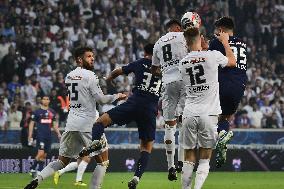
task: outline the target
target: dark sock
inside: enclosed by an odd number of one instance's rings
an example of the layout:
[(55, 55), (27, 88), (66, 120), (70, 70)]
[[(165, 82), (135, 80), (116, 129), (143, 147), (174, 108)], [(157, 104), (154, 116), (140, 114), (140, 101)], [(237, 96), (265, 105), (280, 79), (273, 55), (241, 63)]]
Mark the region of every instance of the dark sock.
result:
[(39, 161), (35, 159), (30, 169), (33, 170), (35, 170), (37, 166), (39, 163)]
[(104, 127), (102, 123), (96, 123), (93, 125), (92, 132), (92, 140), (100, 140), (102, 135), (103, 135), (104, 131)]
[(223, 130), (227, 131), (228, 133), (229, 129), (229, 122), (226, 120), (221, 120), (223, 121), (219, 121), (218, 124), (218, 128), (217, 129), (218, 133)]
[(140, 157), (137, 163), (137, 164), (134, 176), (136, 176), (140, 178), (141, 178), (143, 173), (144, 173), (145, 169), (147, 166), (149, 158), (150, 153), (146, 152), (147, 151), (143, 151), (140, 153)]
[(42, 171), (44, 167), (45, 161), (38, 161), (39, 167), (38, 166), (38, 171)]

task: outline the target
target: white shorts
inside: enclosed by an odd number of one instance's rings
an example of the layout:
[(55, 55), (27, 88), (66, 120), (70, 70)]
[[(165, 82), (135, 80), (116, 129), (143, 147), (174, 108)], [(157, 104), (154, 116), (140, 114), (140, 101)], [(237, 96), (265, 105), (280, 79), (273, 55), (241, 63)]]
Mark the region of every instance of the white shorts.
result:
[[(59, 155), (65, 157), (72, 158), (76, 158), (79, 156), (79, 152), (85, 147), (90, 145), (92, 141), (92, 136), (90, 132), (69, 131), (68, 131), (65, 131), (62, 135), (60, 142)], [(91, 157), (92, 157), (99, 154), (108, 149), (108, 145), (106, 145), (106, 147), (99, 151), (94, 152), (89, 155)], [(101, 136), (104, 137), (105, 137), (105, 135)]]
[(162, 95), (162, 104), (163, 116), (166, 122), (167, 121), (171, 121), (176, 119), (176, 115), (177, 116), (181, 115), (184, 107), (186, 94), (185, 92), (185, 88), (183, 86), (183, 82), (181, 81), (176, 81), (167, 84), (163, 86)]
[(183, 119), (183, 123), (180, 134), (181, 136), (180, 140), (181, 144), (184, 149), (193, 149), (197, 147), (208, 148), (214, 149), (215, 148), (218, 137), (217, 128), (218, 118), (217, 114), (213, 116), (198, 116), (186, 117)]

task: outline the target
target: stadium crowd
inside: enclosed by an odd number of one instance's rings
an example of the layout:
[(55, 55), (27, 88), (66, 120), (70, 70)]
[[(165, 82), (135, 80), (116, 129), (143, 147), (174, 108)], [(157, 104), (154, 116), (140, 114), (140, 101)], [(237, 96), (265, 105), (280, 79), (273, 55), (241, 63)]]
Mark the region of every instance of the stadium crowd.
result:
[[(89, 46), (95, 49), (96, 57), (94, 70), (101, 80), (101, 87), (105, 93), (112, 93), (130, 91), (133, 83), (132, 75), (117, 78), (114, 85), (105, 82), (103, 78), (109, 74), (113, 69), (129, 63), (136, 59), (143, 57), (143, 45), (147, 42), (154, 43), (165, 31), (163, 25), (171, 18), (180, 19), (182, 14), (188, 11), (196, 11), (202, 18), (202, 32), (209, 39), (213, 37), (214, 29), (214, 21), (221, 16), (228, 15), (234, 18), (236, 25), (235, 35), (242, 37), (247, 44), (248, 50), (247, 60), (248, 68), (247, 72), (248, 78), (247, 88), (239, 109), (231, 126), (238, 128), (282, 128), (284, 124), (284, 6), (283, 0), (262, 0), (258, 1), (248, 0), (222, 0), (218, 1), (208, 0), (194, 0), (190, 1), (180, 0), (142, 0), (120, 0), (116, 1), (104, 0), (69, 0), (65, 1), (59, 0), (28, 0), (24, 1), (14, 0), (5, 0), (0, 2), (0, 66), (0, 129), (19, 128), (27, 128), (32, 110), (39, 106), (40, 100), (39, 95), (43, 93), (51, 96), (51, 107), (58, 113), (61, 126), (63, 126), (68, 112), (68, 101), (65, 90), (64, 77), (69, 71), (75, 68), (76, 64), (72, 56), (73, 49), (80, 46)], [(163, 120), (159, 112), (157, 120), (158, 128), (163, 127)], [(115, 105), (106, 105), (100, 108), (100, 113), (105, 112)]]

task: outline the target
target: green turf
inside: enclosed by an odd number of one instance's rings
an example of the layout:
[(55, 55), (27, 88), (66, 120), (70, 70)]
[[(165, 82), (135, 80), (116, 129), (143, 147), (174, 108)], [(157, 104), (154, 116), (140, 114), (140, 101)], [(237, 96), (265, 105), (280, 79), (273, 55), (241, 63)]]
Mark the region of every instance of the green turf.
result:
[[(209, 174), (209, 176), (205, 183), (203, 189), (284, 189), (284, 172), (243, 172), (239, 173), (229, 172), (214, 172)], [(138, 189), (181, 189), (180, 181), (173, 182), (167, 181), (167, 173), (151, 173), (147, 172), (143, 177), (141, 181), (138, 186)], [(27, 174), (0, 174), (0, 189), (23, 189), (26, 184), (31, 180), (30, 176)], [(132, 173), (108, 173), (105, 178), (102, 189), (120, 189), (127, 188), (127, 181), (132, 177)], [(62, 176), (58, 185), (54, 186), (52, 178), (48, 179), (38, 188), (41, 189), (66, 189), (79, 188), (72, 185), (75, 178), (75, 173), (69, 173)], [(89, 181), (91, 176), (90, 172), (84, 175), (84, 181)], [(79, 187), (82, 188), (89, 188), (87, 187)]]

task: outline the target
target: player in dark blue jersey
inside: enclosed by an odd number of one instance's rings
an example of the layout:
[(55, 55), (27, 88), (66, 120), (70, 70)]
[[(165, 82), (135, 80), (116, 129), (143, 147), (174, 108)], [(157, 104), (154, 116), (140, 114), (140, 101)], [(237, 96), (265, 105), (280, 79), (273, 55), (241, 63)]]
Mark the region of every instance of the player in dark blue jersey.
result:
[[(247, 80), (246, 69), (247, 71), (247, 61), (246, 57), (247, 53), (247, 48), (245, 43), (239, 38), (234, 35), (234, 23), (232, 19), (228, 17), (222, 17), (215, 22), (216, 31), (217, 35), (221, 32), (225, 32), (229, 34), (229, 44), (235, 56), (236, 60), (236, 67), (231, 67), (219, 68), (220, 106), (221, 104), (222, 113), (219, 118), (218, 127), (219, 136), (219, 140), (216, 147), (216, 163), (217, 167), (221, 167), (225, 163), (226, 159), (227, 144), (233, 135), (232, 131), (229, 131), (229, 123), (237, 109), (242, 97), (243, 97)], [(218, 39), (213, 39), (209, 45), (209, 50), (217, 50), (225, 55), (225, 50), (223, 46)]]
[[(31, 167), (31, 171), (30, 171), (33, 177), (35, 177), (37, 173), (37, 171), (41, 171), (43, 168), (47, 154), (50, 150), (51, 148), (52, 132), (51, 128), (52, 129), (53, 127), (59, 139), (61, 136), (60, 131), (59, 131), (57, 122), (56, 121), (56, 115), (55, 111), (48, 107), (50, 102), (49, 96), (43, 96), (41, 100), (41, 107), (33, 112), (31, 117), (31, 121), (29, 125), (29, 131), (28, 140), (30, 144), (33, 140), (33, 137), (32, 139), (33, 134), (34, 126), (36, 126), (36, 146), (38, 150), (37, 154), (33, 163)], [(38, 165), (38, 169), (36, 171), (36, 169)]]
[[(94, 141), (100, 140), (105, 128), (113, 124), (117, 124), (122, 125), (134, 121), (137, 123), (140, 142), (140, 156), (133, 179), (127, 184), (130, 189), (135, 189), (147, 165), (150, 153), (151, 153), (153, 144), (155, 138), (156, 122), (156, 118), (159, 96), (160, 96), (161, 82), (160, 76), (155, 76), (151, 74), (151, 67), (152, 63), (151, 61), (154, 44), (149, 44), (144, 47), (144, 58), (140, 59), (120, 68), (114, 69), (106, 81), (110, 81), (121, 75), (127, 75), (130, 73), (134, 73), (135, 77), (135, 85), (132, 91), (133, 94), (123, 103), (105, 113), (98, 119), (93, 128), (92, 135)], [(81, 151), (80, 156), (84, 156), (94, 151), (92, 146), (90, 146)]]

